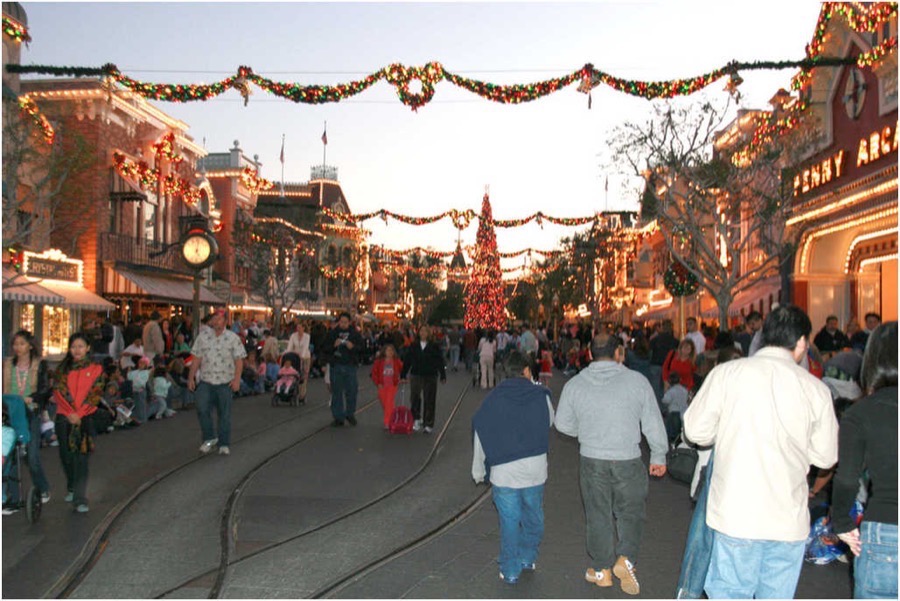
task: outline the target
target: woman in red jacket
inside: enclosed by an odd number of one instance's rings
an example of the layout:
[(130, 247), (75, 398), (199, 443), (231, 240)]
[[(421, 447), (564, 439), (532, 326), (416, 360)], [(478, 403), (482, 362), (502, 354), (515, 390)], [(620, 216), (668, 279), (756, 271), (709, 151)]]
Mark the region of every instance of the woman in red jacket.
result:
[(391, 344), (384, 346), (384, 355), (375, 360), (371, 373), (371, 377), (378, 389), (379, 397), (383, 410), (384, 429), (388, 429), (394, 406), (394, 400), (399, 385), (402, 363), (397, 356), (395, 347)]
[(78, 332), (69, 337), (68, 353), (56, 371), (53, 398), (57, 406), (55, 428), (59, 444), (60, 455), (67, 482), (67, 493), (65, 500), (74, 504), (76, 512), (83, 513), (89, 511), (86, 494), (88, 475), (88, 457), (94, 447), (95, 430), (92, 417), (102, 397), (106, 380), (101, 364), (91, 362), (89, 355), (89, 342), (85, 334)]
[(668, 381), (669, 374), (673, 371), (679, 372), (680, 378), (680, 384), (685, 387), (688, 391), (694, 391), (694, 374), (696, 370), (695, 361), (696, 352), (693, 341), (689, 338), (685, 338), (680, 344), (678, 348), (669, 352), (665, 361), (664, 360), (662, 378), (666, 392), (669, 386)]

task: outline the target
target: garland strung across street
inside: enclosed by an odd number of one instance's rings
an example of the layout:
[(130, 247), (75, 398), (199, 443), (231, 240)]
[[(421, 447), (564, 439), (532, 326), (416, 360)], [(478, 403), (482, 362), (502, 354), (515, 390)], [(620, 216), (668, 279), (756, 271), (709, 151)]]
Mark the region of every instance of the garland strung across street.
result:
[[(533, 83), (502, 85), (464, 77), (447, 70), (438, 62), (430, 62), (422, 66), (409, 66), (393, 63), (359, 80), (335, 85), (302, 85), (296, 82), (280, 82), (258, 75), (248, 66), (239, 67), (236, 74), (213, 84), (171, 84), (143, 82), (125, 75), (112, 62), (100, 67), (75, 67), (6, 65), (10, 73), (37, 73), (46, 75), (83, 77), (94, 76), (107, 78), (149, 99), (176, 102), (206, 101), (234, 88), (241, 94), (246, 105), (249, 100), (251, 83), (269, 93), (298, 103), (315, 104), (341, 101), (361, 93), (382, 79), (393, 85), (401, 102), (415, 111), (432, 100), (437, 82), (444, 80), (494, 102), (513, 104), (532, 101), (558, 91), (580, 80), (579, 91), (586, 93), (601, 84), (631, 95), (650, 99), (690, 95), (727, 75), (730, 79), (727, 88), (733, 93), (742, 80), (738, 71), (800, 68), (800, 73), (794, 78), (793, 87), (799, 90), (816, 66), (832, 66), (856, 63), (860, 66), (869, 66), (897, 47), (897, 36), (889, 37), (878, 46), (854, 59), (823, 57), (825, 27), (834, 14), (843, 16), (855, 31), (870, 33), (897, 14), (897, 3), (882, 2), (869, 5), (845, 2), (824, 2), (812, 42), (808, 45), (805, 59), (776, 61), (732, 61), (707, 73), (690, 78), (664, 81), (645, 81), (620, 78), (595, 68), (589, 63), (563, 76)], [(25, 25), (3, 16), (3, 33), (15, 41), (27, 43), (31, 38)], [(418, 81), (419, 92), (412, 92), (409, 84)]]
[[(463, 211), (452, 209), (436, 215), (424, 217), (418, 217), (399, 214), (382, 209), (374, 212), (353, 214), (337, 212), (322, 206), (320, 209), (323, 214), (333, 219), (345, 222), (360, 222), (375, 218), (382, 218), (387, 224), (387, 218), (390, 217), (405, 224), (416, 225), (432, 224), (446, 217), (450, 217), (455, 227), (460, 230), (466, 229), (474, 218), (482, 218), (471, 209)], [(582, 217), (554, 217), (539, 211), (524, 218), (503, 220), (493, 219), (492, 223), (494, 227), (509, 228), (522, 226), (534, 220), (542, 227), (545, 220), (554, 224), (566, 226), (578, 226), (598, 222), (604, 219), (601, 214)]]
[[(532, 83), (503, 85), (471, 79), (448, 71), (438, 62), (431, 62), (421, 67), (394, 63), (358, 80), (336, 85), (302, 85), (296, 82), (278, 82), (254, 73), (250, 66), (240, 66), (235, 74), (212, 84), (176, 84), (144, 82), (124, 74), (112, 62), (98, 67), (77, 67), (38, 65), (6, 65), (10, 73), (107, 78), (148, 99), (169, 102), (189, 102), (210, 100), (231, 89), (238, 90), (247, 105), (251, 92), (250, 83), (269, 93), (298, 103), (317, 104), (342, 101), (358, 94), (383, 79), (392, 84), (401, 102), (415, 111), (432, 100), (437, 82), (445, 80), (491, 101), (507, 104), (517, 104), (542, 98), (580, 81), (579, 91), (585, 93), (602, 84), (624, 93), (650, 100), (690, 95), (726, 76), (730, 76), (729, 90), (742, 82), (738, 71), (798, 68), (807, 73), (814, 67), (853, 64), (866, 65), (896, 47), (896, 36), (878, 48), (857, 58), (837, 58), (814, 56), (801, 60), (765, 61), (732, 61), (717, 69), (691, 78), (662, 81), (646, 81), (621, 78), (595, 68), (591, 63), (560, 77)], [(410, 92), (411, 81), (419, 81), (420, 92)]]
[[(792, 87), (800, 90), (808, 80), (814, 67), (856, 64), (862, 67), (872, 66), (897, 48), (897, 36), (890, 36), (870, 51), (853, 58), (822, 57), (826, 24), (835, 15), (841, 15), (857, 32), (872, 32), (897, 14), (897, 3), (875, 3), (867, 6), (849, 2), (824, 2), (812, 43), (807, 46), (805, 59), (798, 61), (732, 61), (712, 71), (692, 78), (663, 81), (644, 81), (619, 78), (595, 68), (590, 63), (564, 76), (534, 83), (502, 85), (471, 79), (448, 71), (437, 61), (418, 67), (394, 63), (358, 80), (336, 85), (304, 85), (294, 82), (278, 82), (254, 73), (251, 67), (241, 66), (234, 75), (212, 84), (168, 84), (143, 82), (125, 75), (112, 63), (98, 67), (71, 67), (7, 64), (9, 73), (31, 73), (56, 76), (102, 77), (111, 91), (115, 82), (148, 99), (175, 102), (206, 101), (234, 88), (240, 93), (246, 105), (252, 92), (250, 83), (269, 93), (298, 103), (317, 104), (342, 101), (360, 93), (382, 79), (393, 85), (401, 102), (415, 111), (433, 98), (436, 84), (443, 79), (491, 101), (510, 104), (532, 101), (558, 91), (580, 80), (578, 91), (589, 94), (589, 109), (591, 105), (590, 91), (601, 83), (626, 94), (651, 99), (690, 95), (727, 75), (729, 79), (725, 89), (736, 97), (741, 83), (740, 71), (799, 68), (800, 72), (793, 78)], [(792, 114), (780, 120), (772, 119), (760, 124), (750, 144), (755, 148), (777, 134), (795, 126), (800, 112), (806, 109), (806, 103), (799, 103)], [(3, 33), (16, 42), (31, 40), (25, 25), (3, 17)], [(49, 142), (47, 124), (41, 123), (35, 107), (27, 111), (43, 130)], [(418, 80), (420, 91), (412, 92), (409, 85)]]
[[(457, 253), (457, 250), (447, 251), (437, 251), (424, 248), (418, 246), (413, 248), (401, 249), (389, 249), (380, 247), (371, 249), (372, 254), (381, 254), (393, 258), (405, 258), (411, 254), (420, 254), (435, 259), (445, 259), (451, 257)], [(564, 250), (541, 250), (530, 248), (526, 248), (518, 251), (508, 252), (497, 252), (501, 258), (515, 258), (525, 254), (539, 254), (545, 257), (553, 257), (565, 254)], [(471, 255), (473, 254), (475, 245), (467, 245), (461, 248)]]

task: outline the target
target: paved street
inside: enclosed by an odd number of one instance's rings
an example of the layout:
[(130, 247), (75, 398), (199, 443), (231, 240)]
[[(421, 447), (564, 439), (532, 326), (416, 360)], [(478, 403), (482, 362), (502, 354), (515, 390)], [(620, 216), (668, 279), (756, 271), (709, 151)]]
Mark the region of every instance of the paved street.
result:
[[(76, 515), (62, 500), (64, 484), (55, 448), (41, 451), (54, 493), (38, 524), (29, 525), (21, 512), (3, 519), (3, 598), (30, 598), (65, 594), (82, 598), (206, 597), (211, 593), (230, 598), (301, 597), (323, 595), (353, 598), (627, 598), (618, 588), (600, 589), (583, 581), (582, 575), (589, 562), (584, 546), (584, 522), (578, 487), (578, 453), (576, 441), (554, 433), (551, 437), (550, 474), (545, 497), (546, 534), (536, 574), (525, 574), (517, 586), (501, 584), (497, 576), (498, 533), (496, 515), (484, 488), (471, 483), (470, 418), (485, 394), (469, 388), (465, 374), (451, 374), (448, 383), (439, 389), (437, 428), (432, 436), (391, 437), (381, 429), (380, 410), (365, 367), (361, 369), (359, 427), (332, 429), (323, 382), (313, 379), (305, 408), (271, 407), (268, 396), (237, 399), (235, 406), (233, 455), (198, 457), (198, 424), (192, 411), (181, 412), (174, 418), (101, 437), (91, 465), (90, 514)], [(644, 598), (670, 598), (674, 592), (691, 509), (686, 486), (667, 478), (651, 480), (647, 510), (648, 520), (637, 568)], [(850, 598), (849, 566), (836, 563), (824, 567), (805, 564), (797, 598)], [(99, 538), (103, 548), (74, 587), (66, 587)], [(557, 372), (551, 384), (557, 395), (565, 379)], [(462, 512), (465, 516), (447, 526), (446, 521)], [(381, 564), (369, 564), (402, 549)]]

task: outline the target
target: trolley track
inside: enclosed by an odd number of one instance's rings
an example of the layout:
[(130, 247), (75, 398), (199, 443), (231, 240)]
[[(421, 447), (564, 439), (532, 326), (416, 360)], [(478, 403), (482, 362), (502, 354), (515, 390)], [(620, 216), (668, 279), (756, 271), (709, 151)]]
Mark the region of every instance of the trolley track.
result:
[[(317, 428), (264, 458), (248, 471), (232, 489), (222, 511), (219, 528), (220, 550), (219, 565), (213, 570), (197, 573), (160, 593), (155, 594), (155, 598), (165, 598), (201, 579), (215, 576), (207, 598), (219, 598), (228, 580), (229, 570), (236, 565), (342, 522), (374, 506), (408, 486), (424, 473), (440, 449), (446, 435), (471, 387), (467, 382), (457, 398), (451, 411), (424, 460), (416, 470), (390, 489), (343, 513), (296, 534), (264, 546), (238, 558), (232, 557), (236, 519), (236, 509), (247, 486), (261, 470), (286, 453), (331, 428), (328, 424)], [(67, 598), (75, 593), (101, 559), (117, 526), (130, 508), (155, 487), (205, 458), (198, 456), (157, 475), (143, 484), (131, 495), (116, 506), (94, 530), (91, 537), (72, 566), (49, 590), (45, 596)], [(462, 509), (423, 535), (410, 540), (342, 575), (316, 591), (312, 596), (317, 598), (337, 592), (356, 581), (362, 572), (368, 573), (439, 536), (463, 520), (480, 506), (488, 496), (488, 489)], [(302, 408), (300, 413), (271, 427), (258, 430), (239, 440), (244, 441), (270, 433), (328, 406), (328, 402)], [(377, 398), (359, 407), (358, 412), (366, 411), (379, 404)]]
[[(203, 454), (195, 457), (156, 475), (136, 489), (132, 494), (113, 508), (96, 527), (71, 566), (45, 593), (42, 597), (59, 598), (69, 598), (85, 580), (100, 559), (109, 544), (110, 537), (123, 515), (145, 495), (156, 486), (206, 458)], [(295, 415), (267, 428), (260, 429), (237, 440), (239, 442), (250, 440), (290, 425), (308, 415), (329, 407), (329, 402), (312, 405), (306, 405)], [(306, 435), (288, 447), (288, 449), (326, 430), (329, 426), (323, 426)], [(357, 411), (365, 411), (378, 404), (377, 398), (361, 406)]]
[(456, 527), (477, 511), (491, 496), (491, 490), (490, 485), (470, 503), (451, 517), (421, 536), (404, 543), (372, 560), (341, 576), (314, 592), (309, 598), (331, 598), (336, 594), (366, 577), (373, 572), (417, 549), (435, 540), (448, 531)]
[[(233, 546), (233, 536), (235, 521), (235, 509), (246, 486), (264, 467), (297, 445), (293, 445), (267, 458), (252, 469), (233, 490), (223, 510), (220, 526), (220, 563), (218, 568), (195, 576), (159, 594), (154, 598), (163, 598), (174, 593), (197, 579), (215, 575), (215, 581), (210, 590), (207, 598), (219, 598), (225, 585), (230, 568), (243, 562), (272, 551), (346, 520), (383, 501), (408, 486), (420, 476), (432, 462), (459, 410), (462, 403), (471, 387), (467, 383), (458, 396), (447, 419), (435, 438), (434, 443), (419, 468), (393, 487), (350, 510), (329, 519), (290, 537), (271, 543), (233, 560), (229, 557)], [(455, 521), (458, 516), (454, 516), (450, 521)]]

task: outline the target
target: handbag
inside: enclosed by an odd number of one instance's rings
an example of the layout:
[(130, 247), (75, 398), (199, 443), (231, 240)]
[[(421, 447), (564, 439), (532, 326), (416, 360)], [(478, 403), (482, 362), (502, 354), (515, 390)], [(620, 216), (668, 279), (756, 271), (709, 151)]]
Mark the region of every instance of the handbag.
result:
[(682, 441), (666, 453), (667, 466), (667, 471), (673, 479), (684, 483), (691, 484), (699, 457), (697, 450)]

